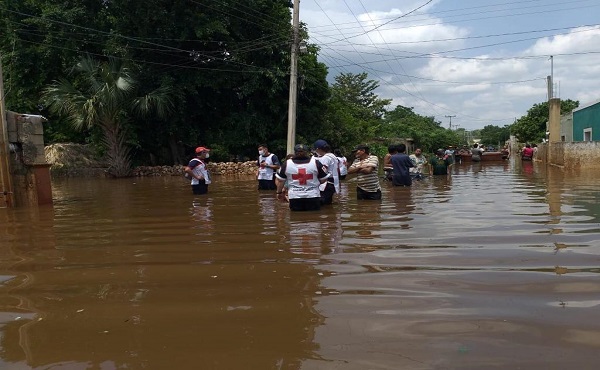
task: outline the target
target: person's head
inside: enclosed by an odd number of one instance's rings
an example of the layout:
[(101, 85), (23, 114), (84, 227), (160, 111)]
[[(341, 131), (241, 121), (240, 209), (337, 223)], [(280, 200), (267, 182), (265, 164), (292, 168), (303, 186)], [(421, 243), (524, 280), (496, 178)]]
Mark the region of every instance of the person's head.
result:
[(364, 159), (368, 157), (370, 153), (369, 148), (367, 145), (359, 144), (361, 145), (357, 145), (354, 149), (355, 157), (360, 159)]
[(441, 157), (443, 157), (445, 152), (444, 149), (441, 148), (436, 151), (436, 156)]
[(335, 149), (334, 152), (333, 152), (336, 157), (343, 157), (343, 155), (340, 149)]
[(329, 145), (325, 140), (319, 139), (313, 145), (313, 147), (318, 155), (321, 156), (331, 151), (331, 147)]
[(195, 150), (196, 157), (204, 159), (207, 158), (209, 158), (209, 155), (210, 149), (206, 148), (207, 147), (199, 146), (201, 147), (197, 147)]
[(474, 148), (478, 149), (479, 147), (479, 146), (476, 142), (474, 145), (473, 143), (473, 148)]
[(526, 148), (530, 148), (532, 146), (530, 144), (526, 144), (525, 146)]
[(402, 144), (397, 145), (397, 152), (400, 153), (405, 153), (406, 151), (406, 145), (404, 143), (400, 143)]
[(261, 144), (258, 147), (258, 151), (260, 156), (261, 155), (265, 156), (269, 154), (269, 152), (268, 148), (266, 144)]
[(309, 158), (310, 149), (306, 145), (302, 144), (296, 144), (294, 147), (294, 158)]
[(420, 157), (422, 154), (422, 149), (420, 148), (416, 148), (414, 152), (414, 154), (416, 157)]
[(537, 144), (531, 144), (532, 149), (533, 148), (536, 148), (537, 146)]
[(396, 154), (398, 151), (398, 146), (394, 144), (389, 146), (388, 147), (388, 153), (394, 155), (392, 154)]

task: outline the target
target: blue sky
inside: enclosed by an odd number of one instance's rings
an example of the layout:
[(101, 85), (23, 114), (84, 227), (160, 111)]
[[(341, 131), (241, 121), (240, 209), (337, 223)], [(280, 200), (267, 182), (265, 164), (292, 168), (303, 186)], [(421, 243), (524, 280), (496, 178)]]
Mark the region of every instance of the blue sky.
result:
[(379, 97), (394, 99), (390, 109), (398, 105), (413, 107), (418, 114), (436, 117), (447, 128), (451, 117), (454, 126), (471, 130), (490, 125), (503, 126), (524, 115), (531, 106), (547, 99), (546, 76), (551, 75), (551, 63), (548, 56), (553, 55), (554, 93), (557, 98), (578, 100), (583, 104), (600, 99), (600, 0), (559, 1), (555, 0), (460, 0), (395, 0), (302, 0), (300, 6), (300, 20), (308, 25), (310, 42), (321, 46), (320, 61), (328, 65), (330, 82), (339, 73), (368, 72), (369, 78), (380, 82)]

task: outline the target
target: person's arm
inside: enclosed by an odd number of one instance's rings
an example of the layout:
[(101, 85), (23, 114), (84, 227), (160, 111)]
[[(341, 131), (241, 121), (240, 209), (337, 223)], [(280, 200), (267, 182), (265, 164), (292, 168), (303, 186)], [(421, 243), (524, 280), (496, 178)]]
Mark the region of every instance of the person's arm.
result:
[(199, 180), (200, 180), (204, 177), (200, 176), (196, 176), (193, 171), (193, 169), (201, 163), (201, 162), (197, 160), (193, 160), (189, 162), (188, 166), (185, 167), (184, 171), (189, 174), (192, 178)]
[(284, 197), (284, 187), (287, 177), (285, 173), (286, 169), (286, 163), (288, 162), (284, 162), (284, 163), (280, 168), (279, 172), (276, 172), (275, 176), (276, 182), (276, 198), (279, 199)]
[(384, 169), (392, 169), (393, 167), (391, 160), (391, 153), (390, 155), (389, 153), (384, 156), (383, 163)]
[(318, 168), (318, 173), (317, 177), (318, 177), (320, 183), (322, 184), (326, 182), (330, 176), (330, 174), (326, 172), (327, 167), (322, 164), (318, 159), (316, 162), (317, 170)]
[(372, 172), (378, 168), (378, 160), (376, 156), (371, 156), (366, 159), (361, 161), (357, 159), (354, 162), (348, 170), (348, 174), (357, 173), (363, 173), (367, 174)]
[(348, 169), (348, 174), (358, 173), (359, 172), (361, 168), (360, 166), (360, 162), (359, 160), (355, 160), (352, 164)]
[(369, 156), (363, 165), (360, 171), (362, 173), (368, 174), (378, 170), (379, 163), (378, 165), (378, 160), (376, 156), (372, 155), (373, 156)]
[(267, 166), (269, 167), (275, 171), (277, 171), (280, 167), (280, 163), (278, 157), (274, 154), (273, 153), (272, 159), (273, 165)]

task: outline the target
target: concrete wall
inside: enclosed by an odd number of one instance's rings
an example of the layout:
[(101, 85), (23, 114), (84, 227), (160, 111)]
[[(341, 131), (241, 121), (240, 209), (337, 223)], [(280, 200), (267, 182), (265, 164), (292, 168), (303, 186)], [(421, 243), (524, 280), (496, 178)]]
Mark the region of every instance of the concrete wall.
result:
[(560, 141), (567, 142), (573, 142), (573, 113), (571, 112), (561, 116), (560, 123)]
[(565, 170), (575, 169), (586, 170), (594, 170), (596, 171), (600, 169), (600, 142), (554, 142), (549, 145), (548, 143), (542, 144), (538, 147), (538, 159), (550, 163), (548, 164), (564, 167)]

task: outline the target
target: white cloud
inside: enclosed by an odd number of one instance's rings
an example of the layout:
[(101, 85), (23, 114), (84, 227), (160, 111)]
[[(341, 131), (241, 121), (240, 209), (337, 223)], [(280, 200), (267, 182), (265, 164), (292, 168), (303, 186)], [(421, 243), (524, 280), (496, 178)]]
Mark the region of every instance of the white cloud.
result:
[[(591, 52), (600, 50), (600, 27), (576, 27), (557, 35), (530, 41), (525, 40), (539, 34), (485, 37), (487, 35), (515, 32), (517, 25), (511, 23), (509, 28), (491, 29), (485, 21), (478, 27), (458, 22), (450, 25), (437, 15), (443, 12), (404, 17), (382, 26), (378, 30), (365, 34), (365, 30), (370, 30), (424, 3), (421, 1), (402, 2), (402, 9), (398, 9), (398, 1), (358, 2), (354, 0), (341, 1), (320, 1), (319, 5), (326, 11), (330, 19), (314, 4), (304, 14), (302, 20), (307, 22), (314, 42), (321, 45), (321, 60), (330, 66), (331, 78), (341, 72), (368, 72), (369, 77), (380, 82), (378, 93), (381, 97), (393, 99), (393, 107), (398, 104), (414, 108), (418, 114), (435, 115), (437, 120), (445, 121), (444, 115), (456, 115), (453, 122), (471, 130), (489, 124), (504, 125), (525, 114), (532, 105), (544, 101), (547, 97), (545, 77), (551, 73), (549, 55), (554, 55), (554, 80), (561, 97), (579, 100), (583, 103), (600, 99), (600, 54)], [(519, 25), (525, 31), (548, 29), (547, 23), (541, 22), (536, 23), (531, 18)], [(427, 6), (427, 11), (434, 12), (441, 0)], [(503, 46), (493, 48), (488, 45), (503, 42)], [(352, 7), (354, 14), (349, 11), (345, 3)], [(313, 31), (312, 24), (322, 25)], [(465, 51), (448, 52), (457, 48)], [(333, 19), (338, 28), (332, 26)], [(575, 18), (571, 24), (577, 24)], [(367, 7), (367, 12), (360, 5)]]

